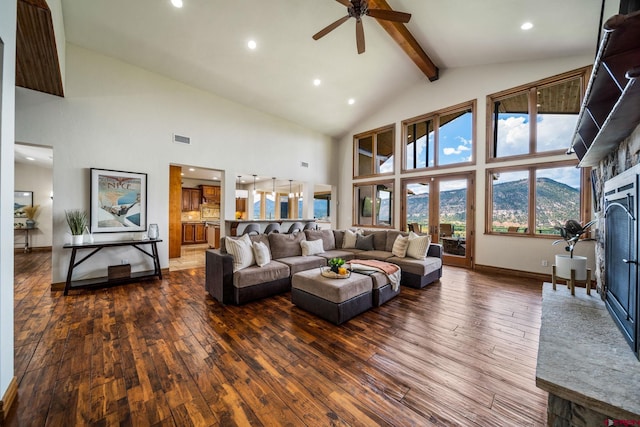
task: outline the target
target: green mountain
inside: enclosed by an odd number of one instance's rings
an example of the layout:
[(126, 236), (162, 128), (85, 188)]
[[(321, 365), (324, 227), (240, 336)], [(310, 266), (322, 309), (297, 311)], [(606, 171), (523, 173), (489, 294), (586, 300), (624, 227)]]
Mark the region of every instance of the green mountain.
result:
[[(538, 178), (536, 189), (536, 210), (539, 226), (545, 227), (562, 224), (569, 218), (579, 218), (579, 191), (572, 187), (548, 178)], [(528, 202), (528, 180), (523, 180), (515, 181), (496, 184), (493, 188), (494, 211), (493, 215), (494, 225), (503, 227), (514, 226), (524, 226), (527, 222)], [(440, 199), (442, 222), (447, 222), (461, 224), (466, 221), (466, 190), (457, 190), (445, 191), (440, 194)], [(427, 218), (426, 210), (429, 202), (429, 194), (409, 196), (407, 210), (407, 222), (426, 222)]]

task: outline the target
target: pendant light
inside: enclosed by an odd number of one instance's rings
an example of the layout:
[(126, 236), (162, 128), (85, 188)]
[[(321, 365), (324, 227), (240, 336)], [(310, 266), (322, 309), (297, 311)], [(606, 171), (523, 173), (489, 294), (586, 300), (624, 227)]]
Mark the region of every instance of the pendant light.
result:
[(292, 181), (290, 178), (289, 183), (290, 183), (290, 187), (289, 198), (293, 198), (294, 194), (293, 196), (292, 187)]
[(274, 199), (275, 201), (275, 194), (276, 196), (275, 187), (275, 182), (276, 178), (274, 177), (272, 177), (272, 196)]
[(257, 196), (256, 187), (256, 174), (253, 174), (253, 196), (255, 200), (256, 194)]

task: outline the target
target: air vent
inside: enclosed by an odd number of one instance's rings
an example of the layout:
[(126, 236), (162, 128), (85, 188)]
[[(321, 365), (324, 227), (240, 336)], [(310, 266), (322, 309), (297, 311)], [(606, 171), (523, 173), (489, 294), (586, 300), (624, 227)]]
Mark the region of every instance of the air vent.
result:
[(173, 134), (173, 142), (182, 144), (186, 144), (189, 145), (190, 143), (190, 139), (189, 137), (176, 134)]
[(301, 167), (307, 168), (309, 167), (309, 163), (307, 162), (303, 162), (305, 161), (301, 162)]

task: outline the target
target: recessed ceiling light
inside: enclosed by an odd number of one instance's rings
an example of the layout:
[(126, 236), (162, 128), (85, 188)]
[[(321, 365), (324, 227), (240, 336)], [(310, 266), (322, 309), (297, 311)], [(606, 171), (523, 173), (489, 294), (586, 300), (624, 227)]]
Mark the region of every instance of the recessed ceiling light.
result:
[(216, 175), (215, 177), (214, 175), (213, 180), (218, 180), (219, 179)]
[(355, 99), (351, 98), (348, 100), (348, 104), (351, 105), (353, 105), (355, 103)]
[(252, 40), (249, 40), (247, 44), (248, 48), (252, 50), (255, 50), (257, 46), (257, 45), (256, 41)]
[(32, 157), (26, 157), (26, 159), (30, 161), (34, 161), (35, 159)]
[(190, 173), (191, 172), (194, 172), (196, 170), (193, 168), (189, 168)]
[(184, 174), (185, 173), (181, 172), (181, 176), (184, 176)]
[(321, 84), (321, 80), (319, 79), (314, 79), (313, 82), (314, 86), (319, 86)]
[(183, 6), (183, 1), (181, 0), (171, 0), (172, 5), (177, 8), (182, 8)]
[(523, 30), (529, 30), (533, 28), (533, 24), (530, 22), (526, 22), (522, 24), (520, 28)]

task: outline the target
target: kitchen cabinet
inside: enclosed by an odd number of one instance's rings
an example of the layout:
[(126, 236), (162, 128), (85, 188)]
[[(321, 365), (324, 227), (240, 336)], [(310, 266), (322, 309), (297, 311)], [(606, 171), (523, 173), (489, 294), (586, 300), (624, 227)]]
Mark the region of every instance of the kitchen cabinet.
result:
[(182, 211), (196, 211), (200, 209), (202, 194), (201, 190), (196, 188), (182, 188)]
[(204, 223), (182, 223), (182, 244), (192, 244), (207, 243), (207, 239), (206, 226)]
[(220, 204), (221, 192), (220, 187), (218, 186), (201, 185), (202, 196), (208, 204)]

